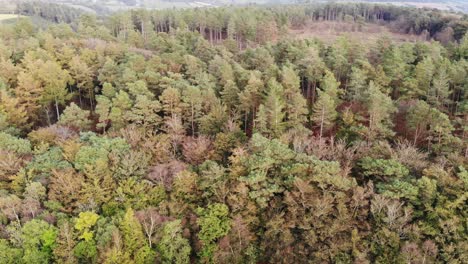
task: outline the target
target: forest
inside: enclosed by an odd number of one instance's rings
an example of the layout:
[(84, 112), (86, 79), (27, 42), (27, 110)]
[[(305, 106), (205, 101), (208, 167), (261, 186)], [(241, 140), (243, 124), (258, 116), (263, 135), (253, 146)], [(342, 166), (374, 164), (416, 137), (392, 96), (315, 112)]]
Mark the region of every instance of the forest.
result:
[[(468, 32), (468, 16), (455, 13), (372, 4), (315, 4), (158, 10), (133, 10), (98, 16), (51, 3), (18, 4), (18, 12), (24, 16), (40, 16), (46, 23), (39, 25), (27, 17), (18, 17), (14, 23), (0, 25), (0, 263), (106, 263), (111, 264), (142, 263), (458, 263), (468, 263)], [(288, 36), (287, 29), (306, 27), (310, 22), (341, 21), (359, 27), (368, 23), (381, 24), (401, 34), (424, 34), (425, 40), (404, 43), (384, 36), (373, 42), (366, 42), (342, 35), (330, 44), (317, 38), (295, 39)]]

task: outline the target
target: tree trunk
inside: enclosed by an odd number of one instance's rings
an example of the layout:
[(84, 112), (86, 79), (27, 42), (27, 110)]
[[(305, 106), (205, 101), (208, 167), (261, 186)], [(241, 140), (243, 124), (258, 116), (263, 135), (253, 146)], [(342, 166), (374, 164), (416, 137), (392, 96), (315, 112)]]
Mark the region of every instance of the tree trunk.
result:
[(321, 119), (320, 130), (320, 143), (321, 143), (323, 132), (324, 117), (325, 111), (323, 110), (325, 110), (323, 106), (322, 111)]
[(56, 98), (55, 101), (55, 105), (57, 117), (57, 120), (59, 120), (60, 116), (58, 105), (58, 102)]
[(192, 102), (191, 109), (191, 122), (192, 132), (192, 136), (194, 136), (194, 109), (193, 104)]
[(44, 109), (46, 114), (48, 126), (49, 125), (50, 127), (51, 123), (49, 113), (49, 111), (48, 107)]
[(419, 125), (416, 129), (414, 137), (414, 143), (413, 141), (414, 146), (416, 146), (418, 135), (419, 137)]
[(311, 103), (313, 104), (315, 102), (316, 92), (316, 81), (314, 81), (313, 84), (312, 88)]
[(307, 80), (307, 84), (306, 95), (307, 100), (309, 103), (310, 105), (312, 101), (311, 100), (311, 91), (312, 89), (311, 84), (309, 80)]
[(248, 114), (247, 111), (244, 115), (244, 130), (246, 134), (247, 132), (247, 126)]
[(94, 98), (92, 90), (90, 88), (89, 92), (90, 102), (91, 111), (94, 112)]

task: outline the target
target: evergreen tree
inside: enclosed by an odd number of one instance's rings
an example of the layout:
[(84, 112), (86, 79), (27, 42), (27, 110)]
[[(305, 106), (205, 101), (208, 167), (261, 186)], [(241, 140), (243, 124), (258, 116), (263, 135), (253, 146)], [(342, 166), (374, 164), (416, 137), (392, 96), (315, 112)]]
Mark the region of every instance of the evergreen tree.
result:
[(83, 110), (75, 104), (71, 103), (64, 111), (60, 118), (58, 124), (63, 125), (69, 126), (77, 129), (81, 131), (85, 131), (90, 129), (91, 123), (89, 119), (90, 112), (85, 110)]
[(393, 124), (391, 119), (392, 115), (396, 110), (390, 97), (381, 92), (380, 87), (379, 87), (371, 81), (369, 84), (368, 93), (368, 97), (366, 101), (366, 105), (368, 110), (369, 117), (368, 138), (373, 139), (380, 135), (385, 137), (393, 135), (393, 131), (391, 129)]
[(300, 91), (300, 81), (299, 77), (291, 67), (292, 66), (284, 66), (282, 70), (282, 84), (284, 88), (285, 110), (287, 117), (288, 128), (289, 127), (291, 128), (303, 125), (306, 120), (306, 116), (308, 112), (307, 107), (306, 99), (302, 95)]
[(428, 95), (427, 98), (428, 102), (435, 106), (440, 107), (446, 107), (450, 101), (449, 98), (450, 93), (448, 76), (446, 70), (449, 67), (443, 66), (439, 70), (437, 75), (433, 79), (432, 85), (428, 91)]
[(350, 77), (350, 80), (347, 91), (347, 98), (353, 101), (362, 102), (365, 100), (367, 88), (368, 86), (366, 73), (364, 70), (357, 67), (353, 67), (352, 70)]
[(338, 88), (340, 83), (336, 81), (332, 73), (328, 72), (325, 76), (321, 83), (322, 90), (318, 94), (318, 99), (313, 108), (313, 113), (311, 119), (314, 123), (320, 127), (319, 134), (320, 138), (322, 138), (324, 129), (327, 129), (334, 124), (337, 114), (336, 108), (338, 104)]
[(267, 117), (267, 121), (270, 135), (276, 137), (281, 135), (284, 129), (284, 116), (285, 118), (284, 108), (285, 106), (283, 98), (283, 87), (277, 81), (272, 79), (268, 83), (268, 88), (269, 90), (265, 98), (265, 112)]

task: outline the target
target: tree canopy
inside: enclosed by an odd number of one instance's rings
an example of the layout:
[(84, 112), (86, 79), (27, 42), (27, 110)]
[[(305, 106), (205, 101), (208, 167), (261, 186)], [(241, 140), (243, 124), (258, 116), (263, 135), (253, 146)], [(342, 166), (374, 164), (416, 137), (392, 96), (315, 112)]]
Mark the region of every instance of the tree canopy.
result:
[[(468, 163), (467, 119), (468, 115), (468, 38), (466, 17), (447, 12), (371, 4), (347, 4), (341, 3), (184, 9), (180, 10), (127, 10), (100, 18), (59, 5), (22, 3), (18, 7), (22, 15), (39, 15), (54, 22), (41, 28), (28, 18), (19, 18), (15, 23), (0, 25), (0, 263), (285, 263), (466, 263)], [(343, 35), (330, 43), (316, 38), (292, 39), (287, 31), (307, 26), (311, 23), (346, 21), (357, 26), (366, 23), (381, 23), (402, 33), (427, 34), (430, 41), (401, 42), (384, 36), (369, 42)]]

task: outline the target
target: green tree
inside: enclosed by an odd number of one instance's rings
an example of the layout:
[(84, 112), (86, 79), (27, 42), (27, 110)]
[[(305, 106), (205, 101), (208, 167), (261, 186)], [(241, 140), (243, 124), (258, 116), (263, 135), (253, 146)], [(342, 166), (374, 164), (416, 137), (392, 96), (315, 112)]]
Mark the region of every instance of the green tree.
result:
[(58, 124), (72, 127), (77, 129), (80, 131), (85, 131), (90, 129), (91, 125), (91, 120), (89, 120), (90, 112), (86, 110), (83, 110), (78, 106), (74, 103), (71, 103), (70, 105), (66, 107), (63, 113), (60, 117)]
[(363, 175), (370, 177), (374, 177), (381, 181), (388, 181), (393, 179), (391, 178), (403, 178), (409, 174), (409, 170), (404, 166), (395, 160), (375, 159), (368, 157), (364, 157), (360, 162), (360, 166), (363, 170)]
[(183, 230), (181, 224), (181, 220), (175, 220), (165, 224), (163, 228), (161, 239), (157, 246), (162, 258), (163, 263), (190, 263), (190, 258), (191, 248), (188, 240), (183, 237)]
[(347, 98), (353, 101), (361, 102), (365, 100), (366, 96), (367, 88), (368, 87), (367, 80), (366, 71), (358, 67), (354, 66), (351, 72), (349, 84), (347, 90)]
[(269, 81), (268, 86), (269, 90), (266, 96), (264, 106), (269, 130), (269, 134), (276, 137), (281, 135), (283, 131), (284, 127), (284, 121), (285, 113), (283, 112), (284, 108), (283, 91), (283, 87), (277, 81), (273, 79)]
[(371, 81), (369, 84), (368, 93), (368, 97), (366, 100), (366, 105), (368, 110), (369, 116), (368, 138), (373, 139), (379, 135), (385, 136), (384, 137), (393, 135), (393, 131), (391, 129), (392, 123), (391, 119), (392, 115), (396, 110), (396, 108), (393, 104), (391, 98), (387, 95), (381, 92), (380, 87), (379, 87)]
[(292, 128), (303, 125), (306, 120), (306, 116), (308, 112), (306, 99), (302, 95), (300, 89), (300, 78), (293, 69), (292, 66), (284, 66), (282, 70), (281, 77), (281, 82), (284, 88), (285, 105), (285, 109), (288, 127)]
[(16, 152), (14, 153), (21, 154), (27, 154), (31, 152), (31, 144), (29, 140), (15, 137), (9, 134), (2, 132), (0, 132), (0, 150), (9, 151)]
[(98, 127), (96, 128), (102, 128), (102, 131), (105, 132), (107, 127), (110, 122), (110, 112), (112, 105), (112, 104), (111, 100), (107, 97), (103, 95), (98, 95), (96, 98), (97, 105), (96, 106), (95, 112), (99, 117), (99, 121), (96, 126)]
[(427, 126), (431, 121), (431, 109), (429, 105), (424, 101), (418, 100), (409, 110), (407, 116), (407, 123), (408, 127), (414, 131), (414, 138), (413, 143), (416, 144), (419, 138), (426, 130)]
[(252, 72), (249, 79), (247, 84), (244, 89), (239, 95), (240, 102), (241, 104), (241, 108), (244, 112), (244, 125), (246, 129), (249, 119), (249, 115), (253, 113), (253, 117), (255, 120), (255, 115), (257, 112), (257, 110), (262, 101), (262, 94), (264, 89), (264, 85), (263, 81), (259, 78), (255, 72)]
[(189, 122), (191, 129), (192, 135), (194, 135), (197, 121), (198, 121), (202, 114), (203, 99), (201, 90), (197, 87), (189, 86), (185, 91), (184, 89), (182, 96), (182, 100), (184, 103), (185, 108), (187, 112), (187, 118)]
[(94, 86), (93, 82), (94, 77), (94, 73), (91, 67), (90, 67), (78, 56), (74, 56), (69, 63), (69, 70), (70, 74), (74, 81), (78, 89), (79, 96), (80, 102), (81, 107), (81, 102), (82, 92), (88, 98), (92, 109), (93, 108), (94, 94)]
[(133, 106), (129, 111), (124, 114), (125, 119), (129, 122), (135, 124), (151, 131), (156, 129), (160, 127), (162, 123), (162, 119), (158, 114), (161, 110), (161, 105), (158, 100), (152, 100), (146, 96), (142, 95), (137, 95)]
[(89, 262), (94, 262), (97, 255), (97, 251), (96, 244), (94, 238), (94, 231), (92, 230), (100, 216), (95, 213), (87, 211), (89, 212), (81, 212), (75, 222), (74, 228), (80, 233), (79, 238), (81, 241), (77, 243), (74, 249), (74, 254), (80, 261)]
[(163, 110), (166, 116), (164, 117), (169, 118), (173, 118), (180, 115), (182, 111), (181, 98), (180, 92), (176, 88), (168, 87), (170, 88), (165, 89), (159, 98), (162, 104)]
[(52, 258), (52, 251), (55, 246), (55, 242), (57, 234), (57, 229), (46, 222), (41, 220), (34, 219), (28, 222), (22, 227), (21, 232), (21, 238), (23, 242), (24, 254), (22, 260), (26, 263), (49, 263)]
[(221, 92), (221, 97), (223, 101), (227, 106), (230, 110), (234, 110), (238, 108), (239, 104), (239, 98), (240, 90), (235, 82), (231, 80), (230, 80), (223, 86), (223, 90)]
[(117, 130), (125, 126), (126, 122), (125, 117), (125, 113), (131, 109), (132, 103), (132, 102), (128, 93), (122, 90), (120, 90), (112, 100), (112, 106), (110, 110), (109, 116), (108, 116), (111, 122), (113, 130)]
[(324, 129), (327, 129), (334, 124), (334, 122), (337, 116), (336, 108), (338, 104), (338, 91), (337, 89), (340, 83), (336, 81), (332, 73), (328, 72), (321, 83), (322, 89), (318, 94), (318, 99), (313, 108), (313, 113), (310, 120), (314, 121), (320, 128), (319, 135), (321, 139), (323, 134)]
[(40, 68), (38, 73), (42, 76), (43, 80), (43, 92), (41, 98), (43, 104), (54, 103), (57, 117), (58, 120), (60, 116), (59, 105), (63, 105), (68, 100), (70, 96), (67, 90), (67, 85), (72, 83), (72, 79), (68, 72), (68, 71), (62, 69), (58, 63), (52, 61), (48, 61), (43, 64), (42, 68)]
[(78, 237), (86, 241), (89, 241), (93, 239), (93, 233), (91, 230), (92, 228), (96, 223), (100, 216), (93, 212), (80, 212), (79, 217), (76, 221), (74, 228), (77, 230), (82, 234)]
[(154, 254), (147, 244), (141, 225), (135, 217), (132, 209), (127, 209), (127, 210), (120, 224), (120, 228), (122, 235), (124, 246), (123, 250), (134, 262), (139, 264), (150, 263), (154, 263)]
[(113, 85), (115, 85), (117, 81), (119, 74), (118, 66), (117, 65), (113, 59), (109, 57), (107, 57), (105, 62), (101, 69), (99, 71), (98, 80), (102, 83), (109, 83)]
[(218, 239), (228, 234), (231, 227), (231, 221), (229, 217), (229, 208), (224, 204), (216, 203), (210, 205), (206, 208), (198, 208), (197, 213), (199, 216), (198, 223), (200, 226), (200, 230), (198, 234), (198, 237), (203, 244), (203, 248), (199, 254), (202, 259), (207, 262), (212, 262), (213, 255), (216, 250), (216, 243)]
[(430, 88), (433, 76), (435, 71), (435, 67), (434, 63), (431, 58), (424, 58), (423, 60), (416, 65), (415, 71), (415, 75), (418, 85), (417, 90), (414, 92), (415, 96), (423, 96), (427, 94)]
[(433, 79), (432, 85), (428, 91), (427, 100), (430, 104), (439, 107), (446, 107), (450, 101), (449, 98), (450, 93), (449, 86), (449, 77), (446, 70), (450, 65), (443, 65), (437, 72)]
[(0, 242), (0, 259), (1, 263), (9, 264), (13, 264), (20, 263), (21, 261), (22, 254), (23, 254), (21, 249), (13, 247), (6, 239), (1, 239)]

